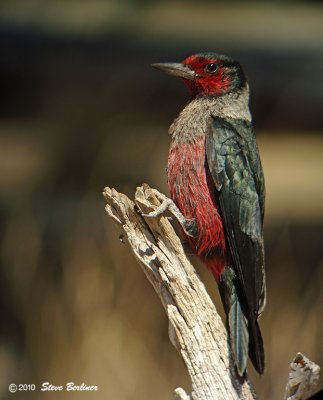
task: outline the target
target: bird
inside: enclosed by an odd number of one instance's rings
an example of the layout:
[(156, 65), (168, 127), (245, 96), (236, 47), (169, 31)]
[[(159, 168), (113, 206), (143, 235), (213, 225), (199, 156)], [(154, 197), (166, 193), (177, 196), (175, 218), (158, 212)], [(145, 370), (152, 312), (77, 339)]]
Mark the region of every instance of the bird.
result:
[(190, 100), (170, 126), (171, 143), (168, 156), (167, 175), (171, 199), (182, 215), (181, 224), (185, 238), (191, 248), (213, 274), (217, 283), (226, 315), (226, 323), (231, 351), (238, 376), (246, 377), (248, 356), (255, 369), (261, 376), (264, 372), (264, 347), (258, 320), (266, 305), (266, 291), (264, 253), (263, 226), (265, 202), (265, 188), (263, 171), (249, 108), (249, 87), (246, 76), (239, 62), (228, 56), (212, 52), (191, 55), (178, 63), (155, 63), (151, 66), (169, 75), (181, 78), (190, 91)]

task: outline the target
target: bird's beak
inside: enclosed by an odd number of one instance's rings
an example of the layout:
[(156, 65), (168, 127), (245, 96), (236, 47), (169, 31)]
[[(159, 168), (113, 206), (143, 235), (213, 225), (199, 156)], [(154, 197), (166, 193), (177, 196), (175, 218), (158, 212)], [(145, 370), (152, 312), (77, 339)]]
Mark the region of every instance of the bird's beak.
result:
[(178, 77), (190, 80), (194, 80), (196, 75), (195, 76), (195, 72), (188, 67), (180, 63), (154, 63), (156, 64), (151, 64), (152, 67), (160, 70), (164, 72), (169, 75)]

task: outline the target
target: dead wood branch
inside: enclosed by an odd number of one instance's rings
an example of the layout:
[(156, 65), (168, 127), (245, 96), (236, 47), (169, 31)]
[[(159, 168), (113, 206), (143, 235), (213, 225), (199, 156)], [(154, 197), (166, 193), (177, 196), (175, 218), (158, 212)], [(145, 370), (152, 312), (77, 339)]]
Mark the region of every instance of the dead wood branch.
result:
[[(175, 400), (250, 400), (256, 398), (248, 380), (241, 382), (235, 373), (227, 341), (227, 332), (205, 288), (185, 254), (180, 240), (166, 216), (151, 218), (141, 216), (157, 209), (160, 203), (149, 186), (145, 184), (137, 189), (134, 202), (125, 195), (107, 187), (103, 193), (107, 203), (106, 208), (107, 213), (121, 226), (135, 256), (158, 295), (166, 311), (169, 322), (169, 336), (172, 343), (180, 353), (185, 363), (192, 382), (192, 391), (190, 395), (181, 388), (175, 389)], [(299, 400), (308, 398), (314, 391), (318, 381), (319, 367), (299, 353), (292, 362), (284, 400)]]
[(192, 382), (192, 393), (188, 396), (182, 388), (176, 389), (175, 393), (176, 399), (215, 400), (250, 400), (255, 398), (252, 390), (248, 381), (241, 383), (235, 373), (230, 356), (226, 330), (205, 288), (185, 254), (180, 240), (167, 218), (163, 216), (155, 218), (142, 217), (141, 213), (147, 213), (156, 209), (160, 203), (157, 199), (148, 185), (144, 185), (136, 190), (135, 203), (126, 196), (109, 187), (104, 190), (104, 196), (107, 202), (106, 211), (117, 223), (121, 225), (135, 256), (139, 262), (143, 270), (159, 296), (166, 311), (169, 322), (169, 336), (172, 343), (180, 353), (185, 363)]
[(290, 366), (289, 379), (286, 388), (285, 396), (285, 400), (299, 400), (308, 399), (314, 392), (317, 386), (319, 379), (320, 366), (311, 361), (301, 353), (297, 353), (297, 354)]

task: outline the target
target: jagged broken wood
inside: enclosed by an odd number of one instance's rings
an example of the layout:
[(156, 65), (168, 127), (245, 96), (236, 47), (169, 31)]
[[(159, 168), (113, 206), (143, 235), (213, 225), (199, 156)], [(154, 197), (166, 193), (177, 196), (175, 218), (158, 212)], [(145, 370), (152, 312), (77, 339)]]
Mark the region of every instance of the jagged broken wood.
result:
[(297, 353), (296, 357), (295, 357), (290, 366), (289, 379), (286, 387), (285, 396), (284, 400), (299, 400), (308, 399), (314, 392), (317, 386), (319, 379), (320, 366), (311, 361), (301, 353)]
[[(227, 341), (227, 332), (205, 288), (185, 254), (182, 244), (169, 221), (164, 215), (151, 218), (142, 215), (156, 210), (160, 204), (153, 191), (147, 184), (137, 188), (134, 202), (125, 195), (110, 188), (105, 188), (103, 193), (107, 203), (106, 208), (107, 213), (121, 226), (133, 252), (143, 270), (159, 296), (169, 318), (169, 336), (172, 343), (180, 353), (185, 363), (192, 382), (192, 391), (189, 396), (182, 388), (175, 389), (175, 400), (248, 400), (255, 399), (255, 395), (248, 380), (241, 382), (235, 372)], [(291, 369), (285, 395), (285, 400), (306, 399), (315, 389), (320, 368), (299, 353), (291, 365)]]
[(185, 363), (192, 382), (192, 392), (189, 396), (181, 387), (175, 390), (176, 399), (213, 400), (250, 400), (256, 398), (248, 381), (240, 382), (235, 372), (229, 350), (226, 330), (206, 290), (186, 256), (179, 238), (167, 218), (163, 216), (151, 218), (141, 216), (156, 209), (161, 204), (147, 184), (137, 188), (134, 203), (125, 195), (107, 187), (104, 191), (104, 196), (107, 202), (106, 211), (117, 223), (121, 225), (136, 258), (159, 296), (166, 311), (169, 321), (169, 336), (172, 343), (180, 353)]

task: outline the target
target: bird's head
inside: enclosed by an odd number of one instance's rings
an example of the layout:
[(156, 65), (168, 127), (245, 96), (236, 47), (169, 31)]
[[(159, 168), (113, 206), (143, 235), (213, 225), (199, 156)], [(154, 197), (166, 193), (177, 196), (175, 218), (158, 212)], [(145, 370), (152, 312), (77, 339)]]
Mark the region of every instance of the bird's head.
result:
[(204, 95), (219, 96), (231, 92), (240, 91), (246, 84), (246, 79), (242, 68), (238, 62), (229, 57), (215, 53), (199, 53), (186, 58), (180, 63), (162, 63), (152, 64), (153, 67), (161, 70), (170, 75), (182, 78), (189, 89), (193, 97)]

